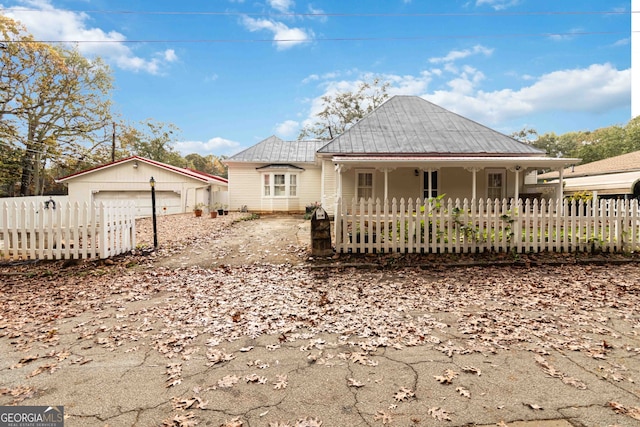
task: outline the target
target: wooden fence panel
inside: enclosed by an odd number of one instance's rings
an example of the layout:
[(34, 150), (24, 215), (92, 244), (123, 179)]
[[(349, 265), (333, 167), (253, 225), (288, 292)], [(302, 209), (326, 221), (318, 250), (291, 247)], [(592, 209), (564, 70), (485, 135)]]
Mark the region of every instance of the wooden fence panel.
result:
[(5, 260), (56, 259), (104, 258), (131, 251), (135, 246), (135, 209), (133, 204), (105, 205), (91, 205), (65, 202), (54, 205), (43, 202), (11, 202), (0, 202), (0, 258)]
[(363, 200), (357, 201), (353, 199), (349, 207), (340, 200), (336, 208), (336, 250), (340, 252), (369, 253), (375, 252), (428, 253), (509, 252), (567, 252), (600, 250), (621, 252), (640, 249), (640, 210), (637, 200), (628, 201), (604, 200), (585, 202), (550, 200), (445, 200), (422, 199)]

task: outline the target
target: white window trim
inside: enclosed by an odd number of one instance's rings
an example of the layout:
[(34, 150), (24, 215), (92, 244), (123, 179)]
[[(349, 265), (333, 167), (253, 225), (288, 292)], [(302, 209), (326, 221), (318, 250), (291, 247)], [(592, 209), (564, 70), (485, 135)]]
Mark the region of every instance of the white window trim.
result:
[[(436, 192), (436, 197), (441, 194), (440, 188), (441, 180), (441, 174), (439, 169), (432, 169), (430, 170), (424, 170), (423, 169), (421, 179), (422, 193), (423, 197), (428, 190), (428, 188), (424, 187), (424, 174), (429, 174), (429, 178), (430, 182), (431, 180), (432, 173), (436, 173), (437, 177), (437, 185), (434, 189), (433, 184), (431, 182), (432, 187), (431, 190)], [(430, 193), (427, 198), (434, 197)]]
[(372, 195), (371, 196), (375, 201), (376, 179), (375, 169), (355, 169), (355, 178), (354, 187), (355, 185), (354, 193), (358, 202), (360, 201), (361, 197), (358, 193), (359, 193), (358, 188), (358, 178), (359, 174), (372, 174), (372, 180), (371, 191)]
[[(299, 199), (300, 175), (303, 171), (298, 169), (284, 169), (269, 168), (260, 170), (260, 189), (262, 199)], [(285, 194), (276, 196), (275, 193), (275, 175), (284, 175)], [(269, 181), (270, 195), (265, 195), (264, 175), (270, 175)], [(291, 195), (291, 176), (296, 175), (296, 195)]]
[(507, 177), (505, 169), (486, 169), (485, 182), (486, 186), (485, 187), (485, 198), (489, 200), (489, 174), (498, 174), (502, 175), (502, 182), (501, 197), (498, 199), (502, 200), (506, 197), (507, 181), (506, 182)]

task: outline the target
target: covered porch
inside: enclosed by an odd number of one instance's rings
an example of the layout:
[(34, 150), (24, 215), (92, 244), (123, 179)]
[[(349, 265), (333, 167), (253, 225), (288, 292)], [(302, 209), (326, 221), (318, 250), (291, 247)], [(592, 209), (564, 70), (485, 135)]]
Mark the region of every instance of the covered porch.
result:
[[(483, 199), (526, 199), (530, 198), (558, 200), (562, 198), (564, 182), (563, 177), (563, 170), (566, 166), (577, 163), (580, 159), (521, 156), (505, 156), (499, 157), (475, 156), (333, 156), (332, 161), (336, 176), (336, 198), (344, 201), (365, 199), (381, 200), (400, 199), (426, 199), (441, 196), (454, 199), (466, 199), (473, 201)], [(535, 177), (536, 171), (542, 169), (559, 170), (560, 179), (552, 185), (538, 185)]]

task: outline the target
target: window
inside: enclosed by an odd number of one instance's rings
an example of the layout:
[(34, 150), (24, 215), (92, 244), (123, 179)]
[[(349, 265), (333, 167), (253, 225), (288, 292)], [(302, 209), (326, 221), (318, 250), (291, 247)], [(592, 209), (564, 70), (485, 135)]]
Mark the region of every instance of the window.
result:
[(270, 191), (271, 187), (270, 186), (270, 174), (265, 174), (264, 177), (264, 190), (263, 192), (264, 196), (270, 196), (271, 192)]
[(356, 197), (358, 201), (362, 198), (366, 200), (373, 197), (373, 172), (357, 172), (357, 180)]
[[(434, 198), (438, 196), (438, 171), (424, 171), (423, 174), (423, 198), (427, 199), (428, 198)], [(430, 194), (428, 193), (430, 188)]]
[(504, 198), (505, 180), (505, 175), (504, 171), (488, 171), (487, 176), (487, 197), (491, 200)]
[(297, 196), (297, 175), (293, 174), (292, 174), (288, 177), (290, 178), (289, 189), (289, 195), (292, 196)]
[(297, 197), (297, 181), (298, 173), (263, 173), (263, 192), (262, 190), (263, 197)]
[(286, 190), (285, 179), (285, 175), (283, 174), (275, 174), (274, 177), (274, 196), (284, 196), (286, 195), (285, 188)]

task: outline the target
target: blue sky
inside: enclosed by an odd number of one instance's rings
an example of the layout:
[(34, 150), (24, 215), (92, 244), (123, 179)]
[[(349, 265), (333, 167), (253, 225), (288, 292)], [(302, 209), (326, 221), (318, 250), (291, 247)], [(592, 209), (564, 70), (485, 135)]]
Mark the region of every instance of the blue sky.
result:
[(391, 82), (390, 94), (419, 95), (437, 104), (507, 134), (528, 127), (541, 133), (589, 130), (629, 122), (631, 111), (631, 0), (283, 0), (133, 1), (107, 0), (0, 0), (1, 13), (22, 21), (37, 39), (52, 41), (77, 41), (85, 56), (100, 55), (114, 70), (116, 111), (126, 120), (134, 123), (148, 118), (177, 125), (182, 130), (176, 147), (184, 155), (191, 153), (231, 155), (273, 134), (292, 140), (320, 108), (320, 96), (354, 88), (363, 80), (379, 77)]

